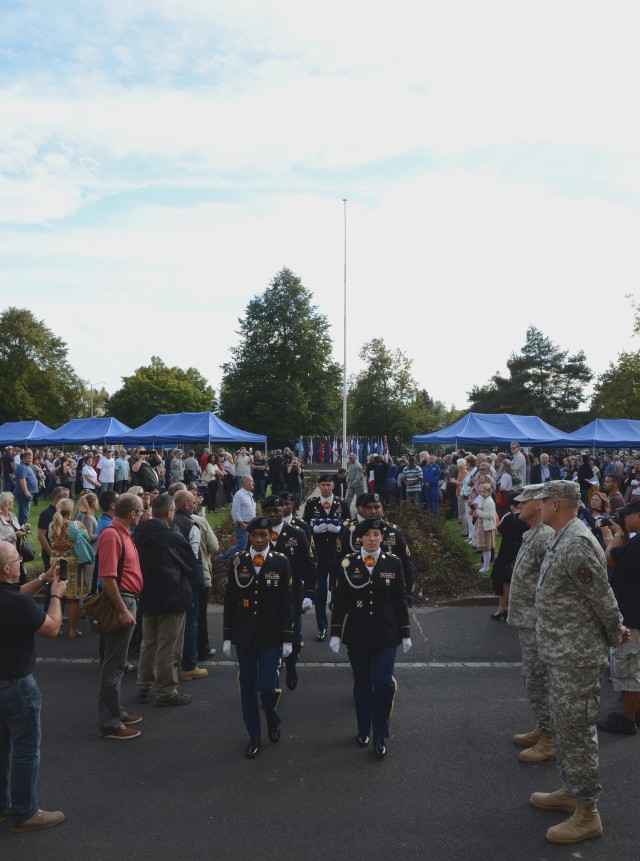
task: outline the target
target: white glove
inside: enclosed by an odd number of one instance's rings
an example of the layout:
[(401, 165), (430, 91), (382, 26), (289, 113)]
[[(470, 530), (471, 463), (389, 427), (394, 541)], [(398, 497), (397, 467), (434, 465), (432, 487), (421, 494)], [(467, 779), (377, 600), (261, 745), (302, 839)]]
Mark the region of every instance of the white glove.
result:
[(284, 643), (282, 646), (282, 658), (286, 658), (291, 655), (292, 651), (292, 644), (290, 643)]
[(224, 654), (228, 657), (231, 653), (231, 645), (232, 647), (231, 641), (226, 640), (223, 642), (223, 646), (222, 650)]
[(312, 608), (313, 607), (313, 603), (311, 599), (307, 597), (305, 597), (302, 602), (302, 610), (308, 610)]
[(327, 531), (335, 534), (339, 533), (341, 528), (339, 525), (333, 524), (327, 524)]
[(321, 523), (313, 526), (313, 531), (315, 534), (319, 534), (327, 532), (328, 528), (328, 524), (326, 523)]
[(339, 637), (330, 637), (330, 648), (333, 652), (337, 654), (340, 649), (341, 641)]
[(405, 653), (409, 651), (409, 650), (412, 646), (412, 642), (410, 638), (404, 638), (402, 639), (403, 651)]

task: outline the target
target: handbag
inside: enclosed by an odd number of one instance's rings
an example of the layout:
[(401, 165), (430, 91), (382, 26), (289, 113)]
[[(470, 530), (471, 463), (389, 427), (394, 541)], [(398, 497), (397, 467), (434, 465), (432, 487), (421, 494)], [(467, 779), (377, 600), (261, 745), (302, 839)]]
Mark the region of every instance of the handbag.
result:
[(23, 562), (25, 563), (32, 562), (35, 558), (35, 552), (25, 536), (20, 541), (19, 548), (19, 552)]
[(72, 533), (74, 541), (75, 553), (77, 560), (79, 564), (87, 564), (95, 562), (95, 553), (85, 533), (74, 523)]
[[(27, 563), (33, 561), (35, 558), (35, 552), (28, 541), (26, 535), (19, 538), (16, 534), (16, 548), (21, 557), (23, 563)], [(19, 531), (15, 525), (12, 524), (15, 534)]]
[[(81, 603), (89, 626), (95, 633), (107, 636), (123, 629), (115, 606), (105, 591), (96, 594), (92, 594), (84, 598)], [(123, 537), (119, 535), (121, 543), (121, 552), (118, 562), (116, 582), (119, 589), (121, 583), (125, 553)], [(92, 584), (92, 592), (97, 586), (97, 578), (94, 573), (94, 580)]]

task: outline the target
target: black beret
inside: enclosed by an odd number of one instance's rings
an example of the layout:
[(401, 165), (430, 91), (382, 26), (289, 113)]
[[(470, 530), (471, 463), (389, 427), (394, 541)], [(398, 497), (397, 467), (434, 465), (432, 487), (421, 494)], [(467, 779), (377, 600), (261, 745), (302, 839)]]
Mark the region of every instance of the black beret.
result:
[(333, 483), (334, 477), (332, 474), (324, 473), (326, 474), (321, 474), (318, 479), (318, 483), (325, 482)]
[(356, 528), (356, 535), (361, 538), (365, 533), (372, 529), (383, 531), (386, 526), (386, 522), (384, 520), (377, 518), (369, 518), (361, 521)]
[(265, 529), (270, 531), (272, 527), (271, 520), (265, 516), (254, 517), (248, 524), (247, 527), (247, 533), (249, 534), (253, 531), (259, 529)]
[(283, 500), (279, 495), (275, 494), (267, 497), (262, 501), (262, 508), (263, 510), (269, 507), (275, 507), (279, 508), (283, 506)]
[(294, 497), (293, 493), (289, 491), (281, 491), (278, 495), (282, 501), (293, 501)]
[(359, 495), (356, 505), (360, 506), (364, 506), (374, 502), (379, 503), (382, 501), (380, 495), (376, 493), (367, 493)]

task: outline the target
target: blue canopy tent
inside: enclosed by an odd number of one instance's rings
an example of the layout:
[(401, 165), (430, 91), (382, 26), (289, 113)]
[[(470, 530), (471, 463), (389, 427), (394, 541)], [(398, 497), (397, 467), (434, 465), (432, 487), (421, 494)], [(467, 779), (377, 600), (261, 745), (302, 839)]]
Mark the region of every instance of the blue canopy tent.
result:
[(640, 447), (640, 421), (625, 419), (596, 419), (584, 427), (573, 432), (570, 436), (574, 447), (607, 448), (632, 447)]
[(448, 427), (429, 434), (414, 436), (412, 441), (415, 446), (435, 443), (454, 445), (481, 445), (500, 444), (513, 441), (526, 445), (562, 446), (574, 444), (570, 435), (553, 427), (536, 416), (518, 416), (507, 414), (482, 414), (470, 412)]
[(37, 442), (39, 438), (53, 432), (53, 429), (36, 420), (27, 420), (29, 421), (9, 422), (4, 423), (0, 428), (0, 445), (22, 445)]
[(247, 432), (229, 425), (211, 412), (194, 413), (161, 414), (124, 435), (118, 436), (118, 441), (128, 445), (169, 445), (182, 442), (214, 442), (233, 443), (240, 442), (261, 444), (266, 448), (267, 436)]
[(69, 445), (98, 442), (104, 443), (114, 441), (118, 441), (132, 429), (114, 418), (108, 417), (95, 417), (93, 418), (79, 418), (71, 420), (61, 427), (37, 438), (32, 439), (34, 443), (49, 445)]

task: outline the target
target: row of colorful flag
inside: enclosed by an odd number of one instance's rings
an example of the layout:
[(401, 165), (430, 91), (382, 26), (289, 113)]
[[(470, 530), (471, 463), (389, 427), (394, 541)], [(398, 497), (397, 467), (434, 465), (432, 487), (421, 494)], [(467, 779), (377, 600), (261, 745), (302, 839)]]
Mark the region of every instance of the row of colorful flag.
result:
[[(317, 437), (305, 439), (301, 436), (295, 447), (297, 455), (303, 464), (315, 463), (328, 465), (341, 463), (344, 449), (342, 437)], [(386, 435), (382, 437), (347, 437), (346, 454), (356, 453), (359, 462), (364, 463), (371, 454), (379, 454), (386, 460), (389, 456), (389, 448)]]

